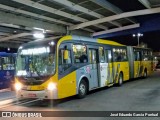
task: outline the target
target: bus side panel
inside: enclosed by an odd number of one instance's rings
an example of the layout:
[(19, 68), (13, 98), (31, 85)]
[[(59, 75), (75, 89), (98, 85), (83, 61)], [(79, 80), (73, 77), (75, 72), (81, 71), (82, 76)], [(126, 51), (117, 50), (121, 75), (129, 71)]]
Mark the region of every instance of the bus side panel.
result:
[[(89, 65), (87, 65), (80, 68), (76, 70), (76, 79), (77, 89), (76, 90), (78, 95), (78, 87), (80, 83), (80, 82), (84, 77), (87, 78), (88, 82), (88, 84), (89, 88), (87, 89), (91, 90), (94, 86), (96, 84), (94, 80), (91, 78), (93, 77), (91, 71), (92, 73), (91, 68), (91, 64)], [(97, 81), (98, 83), (98, 80)]]
[(153, 69), (154, 71), (153, 65), (153, 61), (146, 61), (147, 71), (148, 71), (147, 74), (150, 75), (154, 72)]
[(114, 79), (116, 82), (117, 84), (118, 82), (118, 78), (121, 71), (122, 71), (123, 75), (123, 79), (124, 81), (129, 80), (129, 63), (127, 62), (115, 62), (113, 63), (114, 69)]
[(73, 72), (72, 72), (63, 77), (64, 78), (59, 79), (58, 84), (58, 98), (60, 98), (58, 99), (67, 97), (71, 96), (76, 95), (76, 71), (75, 71)]
[(142, 77), (144, 73), (145, 69), (147, 69), (147, 74), (150, 75), (151, 71), (150, 72), (151, 66), (151, 62), (147, 61), (134, 61), (134, 65), (135, 69), (134, 68), (135, 75), (134, 73), (134, 78)]
[(152, 74), (152, 65), (151, 61), (142, 61), (143, 70), (142, 75), (142, 77), (146, 68), (147, 70), (147, 74), (150, 75)]
[(107, 72), (107, 81), (106, 85), (113, 84), (114, 82), (114, 77), (113, 79), (114, 73), (113, 68), (114, 70), (113, 65), (113, 63), (109, 63), (108, 65)]
[[(107, 79), (109, 75), (108, 63), (99, 63), (99, 86), (102, 87), (103, 87), (107, 85), (110, 83), (110, 81), (111, 80)], [(107, 83), (108, 83), (108, 84), (107, 84)]]

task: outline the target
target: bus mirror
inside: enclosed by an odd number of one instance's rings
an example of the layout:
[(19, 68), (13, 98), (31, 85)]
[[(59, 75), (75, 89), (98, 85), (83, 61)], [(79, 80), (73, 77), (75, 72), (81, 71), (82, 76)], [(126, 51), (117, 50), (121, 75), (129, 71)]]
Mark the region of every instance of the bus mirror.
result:
[(64, 50), (64, 58), (65, 60), (69, 59), (69, 54), (68, 50)]

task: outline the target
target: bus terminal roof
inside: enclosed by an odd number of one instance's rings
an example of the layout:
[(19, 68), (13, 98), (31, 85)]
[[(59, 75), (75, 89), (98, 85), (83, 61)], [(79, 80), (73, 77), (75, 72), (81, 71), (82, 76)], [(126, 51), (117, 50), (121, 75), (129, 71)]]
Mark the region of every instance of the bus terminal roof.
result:
[(156, 31), (160, 30), (160, 23), (159, 25), (160, 17), (160, 0), (1, 0), (0, 3), (0, 43), (0, 47), (4, 47), (17, 48), (24, 43), (36, 40), (35, 39), (32, 34), (36, 32), (41, 32), (45, 34), (46, 39), (54, 39), (54, 38), (66, 35), (79, 35), (92, 37), (97, 38), (104, 38), (121, 35), (131, 34), (139, 32), (145, 32)]

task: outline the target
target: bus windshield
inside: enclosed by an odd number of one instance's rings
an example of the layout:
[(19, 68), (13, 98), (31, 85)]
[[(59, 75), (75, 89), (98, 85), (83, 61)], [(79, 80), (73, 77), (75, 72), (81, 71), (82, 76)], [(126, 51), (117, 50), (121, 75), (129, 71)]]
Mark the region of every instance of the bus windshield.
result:
[(54, 74), (55, 70), (55, 50), (51, 49), (48, 45), (47, 47), (31, 48), (23, 49), (19, 50), (17, 58), (16, 71), (16, 76), (25, 76), (27, 77), (46, 76)]

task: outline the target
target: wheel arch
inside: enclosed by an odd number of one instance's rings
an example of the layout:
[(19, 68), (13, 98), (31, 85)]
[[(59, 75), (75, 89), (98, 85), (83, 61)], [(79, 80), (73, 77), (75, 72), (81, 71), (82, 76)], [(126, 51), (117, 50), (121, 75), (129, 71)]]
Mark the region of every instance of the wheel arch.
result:
[(81, 81), (84, 80), (87, 84), (87, 93), (89, 90), (89, 86), (90, 88), (89, 83), (89, 79), (85, 76), (81, 76), (78, 82), (77, 87), (77, 95), (78, 93), (79, 86)]

